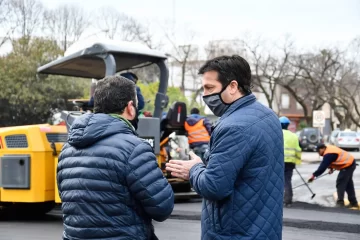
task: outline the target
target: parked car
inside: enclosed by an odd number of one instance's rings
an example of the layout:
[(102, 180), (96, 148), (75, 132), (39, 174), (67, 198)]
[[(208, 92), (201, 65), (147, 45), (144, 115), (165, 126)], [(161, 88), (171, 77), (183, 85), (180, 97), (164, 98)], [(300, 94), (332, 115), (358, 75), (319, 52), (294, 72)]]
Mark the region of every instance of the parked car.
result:
[(319, 130), (320, 129), (314, 128), (305, 128), (301, 130), (299, 139), (300, 143), (300, 147), (301, 147), (303, 151), (316, 151), (316, 145), (320, 143), (324, 143), (323, 136)]
[(335, 129), (334, 132), (333, 130), (330, 136), (329, 143), (333, 145), (335, 144), (335, 140), (337, 136), (340, 131), (339, 129)]
[(345, 150), (351, 150), (360, 151), (360, 138), (356, 132), (348, 131), (341, 131), (336, 136), (334, 145)]

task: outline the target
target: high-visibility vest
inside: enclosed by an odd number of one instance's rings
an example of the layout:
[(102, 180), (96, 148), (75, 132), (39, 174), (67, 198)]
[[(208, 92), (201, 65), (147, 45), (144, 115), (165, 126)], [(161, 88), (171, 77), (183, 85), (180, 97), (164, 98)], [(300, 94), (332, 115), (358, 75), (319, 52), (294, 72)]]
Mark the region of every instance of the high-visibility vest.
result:
[(284, 142), (284, 159), (285, 163), (288, 163), (301, 164), (301, 149), (299, 145), (299, 141), (297, 135), (288, 130), (283, 130)]
[(329, 166), (334, 169), (339, 170), (346, 168), (352, 165), (354, 161), (354, 157), (349, 153), (337, 147), (332, 145), (328, 145), (325, 150), (324, 155), (334, 153), (334, 154), (338, 154), (338, 158)]
[(195, 125), (191, 126), (190, 126), (186, 121), (184, 127), (188, 134), (188, 143), (191, 144), (197, 142), (209, 142), (210, 140), (210, 136), (205, 126), (204, 125), (204, 119), (200, 119)]

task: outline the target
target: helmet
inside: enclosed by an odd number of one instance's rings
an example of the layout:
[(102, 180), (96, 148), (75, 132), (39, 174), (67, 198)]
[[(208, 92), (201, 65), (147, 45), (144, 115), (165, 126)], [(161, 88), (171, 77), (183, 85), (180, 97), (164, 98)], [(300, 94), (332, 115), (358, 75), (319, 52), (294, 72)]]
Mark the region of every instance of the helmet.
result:
[(283, 124), (290, 124), (290, 121), (287, 117), (283, 116), (279, 118), (280, 123)]

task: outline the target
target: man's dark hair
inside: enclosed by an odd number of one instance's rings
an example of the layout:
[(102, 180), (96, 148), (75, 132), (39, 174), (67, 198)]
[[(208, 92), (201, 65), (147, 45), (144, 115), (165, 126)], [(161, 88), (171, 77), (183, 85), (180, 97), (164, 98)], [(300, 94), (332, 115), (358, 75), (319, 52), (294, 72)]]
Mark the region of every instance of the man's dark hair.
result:
[(122, 114), (129, 101), (133, 101), (136, 105), (136, 92), (135, 83), (132, 81), (130, 81), (126, 78), (119, 76), (109, 76), (99, 81), (96, 87), (94, 94), (94, 113), (103, 113), (107, 114), (114, 113)]
[(198, 74), (203, 74), (210, 71), (217, 71), (219, 80), (223, 87), (226, 87), (232, 80), (236, 80), (239, 86), (239, 90), (244, 94), (251, 93), (252, 84), (251, 79), (251, 71), (250, 67), (248, 63), (245, 59), (238, 55), (234, 55), (230, 56), (221, 56), (207, 61), (199, 70)]
[(190, 112), (190, 114), (200, 114), (200, 112), (198, 108), (192, 108)]
[(323, 143), (319, 143), (318, 145), (317, 143), (316, 150), (319, 151), (321, 149), (326, 149), (326, 145)]

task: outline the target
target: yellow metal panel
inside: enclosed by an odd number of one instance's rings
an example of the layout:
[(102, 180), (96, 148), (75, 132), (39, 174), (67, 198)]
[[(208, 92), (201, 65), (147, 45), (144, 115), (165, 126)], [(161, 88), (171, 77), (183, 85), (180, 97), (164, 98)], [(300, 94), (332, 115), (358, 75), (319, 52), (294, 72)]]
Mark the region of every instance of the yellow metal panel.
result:
[[(1, 202), (35, 202), (54, 201), (54, 188), (50, 189), (46, 189), (47, 181), (51, 179), (46, 179), (46, 170), (50, 170), (48, 165), (50, 165), (45, 162), (53, 162), (52, 159), (45, 159), (44, 154), (31, 153), (30, 174), (30, 190), (22, 189), (5, 189), (1, 188)], [(53, 177), (50, 181), (53, 182)]]
[[(0, 188), (0, 201), (5, 202), (36, 202), (53, 201), (57, 198), (57, 202), (60, 202), (56, 182), (56, 178), (57, 156), (53, 155), (53, 150), (50, 143), (47, 141), (46, 133), (67, 133), (66, 126), (53, 126), (46, 124), (39, 125), (34, 125), (3, 128), (0, 129), (0, 135), (3, 147), (0, 150), (0, 157), (4, 155), (12, 155), (25, 154), (31, 156), (30, 165), (30, 190), (22, 189), (6, 189)], [(28, 142), (28, 148), (6, 148), (5, 136), (14, 135), (18, 134), (25, 134)], [(58, 155), (62, 149), (63, 143), (56, 143), (56, 150)]]
[(58, 157), (55, 157), (55, 162), (54, 160), (55, 164), (54, 163), (55, 167), (55, 193), (54, 191), (55, 197), (55, 202), (57, 203), (61, 203), (61, 200), (59, 194), (57, 183), (57, 171)]

